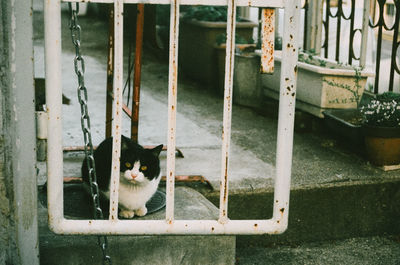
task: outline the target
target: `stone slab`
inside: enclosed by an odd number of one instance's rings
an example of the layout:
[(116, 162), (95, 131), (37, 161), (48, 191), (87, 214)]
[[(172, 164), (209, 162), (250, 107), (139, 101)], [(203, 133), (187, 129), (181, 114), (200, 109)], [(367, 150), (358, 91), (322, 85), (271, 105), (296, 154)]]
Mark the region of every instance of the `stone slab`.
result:
[[(109, 253), (114, 264), (172, 264), (222, 264), (235, 264), (235, 236), (196, 236), (188, 235), (186, 236), (109, 236)], [(98, 245), (96, 236), (78, 235), (57, 235), (48, 230), (47, 215), (47, 210), (43, 205), (39, 205), (40, 259), (40, 264), (58, 265), (95, 264), (101, 264), (102, 253)], [(175, 195), (175, 219), (218, 219), (218, 209), (199, 193), (192, 189), (184, 187), (177, 187)], [(165, 215), (165, 209), (146, 216), (141, 219), (163, 219)]]

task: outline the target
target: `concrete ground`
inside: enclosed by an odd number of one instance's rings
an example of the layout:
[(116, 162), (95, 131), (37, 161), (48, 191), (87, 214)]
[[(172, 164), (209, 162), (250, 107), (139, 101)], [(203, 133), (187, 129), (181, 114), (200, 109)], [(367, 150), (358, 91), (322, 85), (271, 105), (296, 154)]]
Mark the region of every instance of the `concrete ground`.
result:
[[(296, 116), (296, 129), (294, 138), (289, 229), (284, 235), (272, 237), (238, 237), (236, 253), (237, 264), (304, 264), (400, 264), (399, 240), (386, 235), (400, 234), (398, 219), (400, 215), (400, 171), (385, 172), (369, 163), (364, 157), (362, 148), (337, 137), (324, 129), (323, 122), (298, 112)], [(234, 105), (232, 119), (232, 141), (230, 163), (230, 219), (269, 218), (272, 202), (275, 167), (276, 131), (277, 125), (277, 103), (266, 99), (264, 109), (255, 110)], [(215, 204), (218, 204), (218, 195), (221, 159), (221, 137), (223, 100), (202, 85), (185, 78), (184, 73), (180, 71), (178, 88), (177, 145), (186, 157), (176, 159), (176, 173), (180, 175), (201, 175), (211, 182), (212, 189), (202, 187), (198, 190)], [(166, 143), (168, 72), (168, 63), (163, 52), (145, 48), (143, 57), (140, 112), (139, 143), (144, 145)], [(94, 17), (87, 16), (78, 18), (82, 28), (82, 52), (86, 65), (85, 81), (89, 91), (89, 108), (94, 145), (100, 143), (104, 137), (105, 123), (105, 104), (107, 45), (108, 26), (106, 22)], [(71, 105), (63, 105), (63, 137), (65, 146), (83, 145), (79, 116), (79, 106), (76, 96), (77, 81), (73, 71), (74, 50), (70, 40), (67, 17), (64, 13), (62, 24), (63, 38), (62, 66), (63, 70), (63, 92), (71, 101)], [(35, 1), (34, 13), (35, 77), (44, 77), (43, 19), (39, 1)], [(64, 176), (79, 176), (81, 154), (68, 154), (65, 158)], [(39, 163), (39, 184), (45, 183), (45, 164)], [(124, 119), (124, 134), (129, 136), (129, 119)]]

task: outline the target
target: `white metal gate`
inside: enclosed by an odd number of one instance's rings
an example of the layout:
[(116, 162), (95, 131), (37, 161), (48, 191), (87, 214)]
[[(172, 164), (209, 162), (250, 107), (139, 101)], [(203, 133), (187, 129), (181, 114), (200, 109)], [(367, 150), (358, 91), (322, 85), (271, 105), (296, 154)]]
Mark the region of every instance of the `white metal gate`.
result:
[[(61, 0), (49, 0), (45, 2), (46, 91), (48, 118), (48, 162), (47, 166), (49, 226), (53, 232), (63, 234), (134, 234), (138, 235), (173, 234), (273, 234), (283, 233), (287, 229), (291, 171), (296, 83), (297, 76), (298, 34), (300, 0), (64, 0), (64, 2), (81, 2), (114, 3), (114, 31), (115, 37), (114, 72), (113, 139), (113, 149), (110, 203), (110, 214), (108, 220), (66, 220), (63, 215), (63, 171), (62, 125), (61, 100)], [(118, 220), (118, 189), (122, 112), (123, 64), (123, 3), (164, 4), (171, 4), (170, 23), (170, 48), (169, 71), (168, 117), (166, 213), (165, 220)], [(220, 199), (219, 220), (175, 220), (174, 213), (176, 118), (177, 93), (179, 14), (179, 5), (228, 5), (228, 13), (225, 82), (221, 164)], [(267, 220), (229, 220), (228, 215), (228, 187), (232, 102), (232, 95), (236, 14), (236, 6), (247, 6), (285, 9), (283, 48), (278, 127), (275, 187), (272, 218)], [(263, 41), (262, 68), (265, 73), (273, 69), (273, 23), (267, 23), (272, 13), (271, 9), (265, 9), (263, 20)]]

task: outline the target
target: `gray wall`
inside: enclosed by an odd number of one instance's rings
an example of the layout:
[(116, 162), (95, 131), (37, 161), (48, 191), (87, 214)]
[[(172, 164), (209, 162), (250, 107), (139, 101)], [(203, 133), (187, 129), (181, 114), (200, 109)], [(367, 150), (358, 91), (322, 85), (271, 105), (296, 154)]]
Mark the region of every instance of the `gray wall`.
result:
[(0, 264), (39, 264), (38, 253), (37, 204), (35, 137), (34, 108), (33, 63), (32, 26), (32, 1), (8, 0), (0, 0), (0, 102), (1, 106), (0, 113), (1, 120), (0, 127)]

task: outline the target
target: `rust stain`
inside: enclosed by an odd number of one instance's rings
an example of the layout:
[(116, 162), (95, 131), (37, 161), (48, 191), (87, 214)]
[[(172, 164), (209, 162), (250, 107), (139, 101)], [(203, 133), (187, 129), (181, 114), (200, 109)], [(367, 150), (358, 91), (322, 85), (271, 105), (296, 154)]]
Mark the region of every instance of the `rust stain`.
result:
[(258, 226), (257, 222), (255, 225), (254, 223), (254, 227), (257, 228)]
[(274, 23), (275, 25), (274, 18), (274, 9), (270, 9), (264, 8), (262, 11), (262, 42), (261, 49), (262, 53), (261, 62), (260, 73), (273, 73), (274, 69), (274, 55), (273, 57), (274, 49)]
[(223, 197), (223, 202), (225, 203), (227, 199), (227, 191), (228, 175), (228, 157), (226, 153), (225, 162), (225, 173), (224, 177), (225, 183)]

